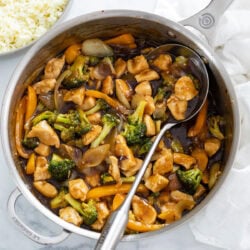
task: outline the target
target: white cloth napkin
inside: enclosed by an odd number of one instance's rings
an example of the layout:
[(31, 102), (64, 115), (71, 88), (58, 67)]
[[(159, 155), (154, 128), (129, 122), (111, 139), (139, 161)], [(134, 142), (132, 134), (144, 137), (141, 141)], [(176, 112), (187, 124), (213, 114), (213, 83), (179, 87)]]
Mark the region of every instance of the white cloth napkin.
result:
[[(239, 100), (241, 120), (241, 131), (240, 146), (238, 150), (234, 165), (228, 177), (222, 187), (215, 196), (204, 209), (193, 218), (189, 224), (190, 228), (193, 233), (196, 240), (200, 242), (224, 249), (237, 250), (250, 250), (250, 148), (250, 134), (249, 130), (250, 118), (250, 0), (235, 0), (222, 17), (219, 22), (215, 33), (210, 43), (224, 65), (232, 80)], [(206, 6), (210, 0), (188, 0), (190, 1), (182, 0), (175, 1), (169, 0), (159, 0), (156, 7), (155, 12), (156, 13), (176, 21), (186, 18)]]

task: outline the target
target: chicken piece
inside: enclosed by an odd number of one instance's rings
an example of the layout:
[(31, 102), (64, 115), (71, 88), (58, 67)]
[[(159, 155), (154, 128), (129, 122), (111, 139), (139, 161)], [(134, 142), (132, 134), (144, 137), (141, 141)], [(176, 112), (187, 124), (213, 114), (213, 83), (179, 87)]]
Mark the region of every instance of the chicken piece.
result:
[(210, 157), (217, 153), (221, 146), (221, 141), (219, 139), (215, 138), (209, 138), (205, 140), (204, 144), (204, 148), (208, 156)]
[(98, 125), (93, 125), (90, 131), (83, 135), (82, 138), (83, 145), (86, 145), (84, 146), (88, 145), (98, 137), (102, 130), (102, 127)]
[(204, 172), (207, 166), (208, 162), (208, 157), (205, 150), (198, 148), (196, 148), (193, 150), (191, 155), (196, 159), (198, 167), (202, 172)]
[(152, 168), (153, 166), (151, 162), (147, 167), (147, 168), (144, 174), (143, 179), (145, 182), (152, 174)]
[(191, 78), (187, 76), (181, 76), (183, 77), (179, 78), (175, 84), (174, 92), (177, 97), (181, 100), (183, 100), (188, 101), (194, 98), (198, 93)]
[(174, 163), (175, 163), (184, 167), (187, 169), (190, 169), (191, 166), (195, 164), (196, 164), (196, 159), (193, 157), (189, 155), (181, 153), (173, 153), (173, 159)]
[(135, 158), (135, 162), (137, 163), (133, 164), (133, 162), (131, 160), (127, 159), (121, 161), (121, 165), (122, 173), (127, 177), (129, 177), (135, 175), (141, 167), (143, 162), (141, 159), (137, 158)]
[(149, 81), (144, 81), (140, 83), (135, 87), (135, 92), (140, 95), (145, 96), (152, 96), (152, 89), (151, 85)]
[(84, 100), (85, 88), (83, 87), (81, 87), (79, 88), (67, 91), (66, 92), (63, 97), (63, 100), (66, 102), (70, 102), (70, 101), (80, 106), (83, 104)]
[(68, 206), (69, 207), (61, 208), (59, 211), (59, 217), (65, 221), (69, 223), (71, 223), (77, 226), (79, 226), (83, 223), (83, 219), (76, 210), (72, 207)]
[(69, 188), (69, 192), (72, 197), (76, 199), (80, 199), (81, 201), (85, 201), (87, 193), (89, 190), (88, 186), (87, 185), (84, 181), (84, 180), (79, 178), (79, 179), (70, 180), (68, 183)]
[(102, 83), (102, 87), (101, 92), (102, 92), (107, 95), (113, 95), (114, 91), (114, 85), (112, 77), (110, 75), (108, 76), (104, 79)]
[(114, 66), (116, 74), (116, 78), (119, 78), (126, 72), (127, 66), (126, 60), (125, 62), (122, 58), (118, 58), (115, 62)]
[(44, 79), (57, 79), (60, 74), (65, 63), (65, 56), (64, 56), (60, 58), (52, 58), (46, 65), (44, 71)]
[(135, 78), (138, 83), (145, 81), (149, 81), (156, 80), (160, 78), (159, 74), (155, 71), (151, 69), (145, 69), (144, 71), (140, 72), (140, 73), (135, 75)]
[(127, 66), (129, 73), (133, 74), (137, 74), (143, 71), (144, 70), (149, 68), (148, 62), (147, 62), (146, 58), (142, 55), (138, 56), (137, 56), (132, 59), (129, 59), (127, 62)]
[(106, 218), (109, 216), (110, 212), (107, 206), (106, 202), (98, 202), (97, 204), (96, 202), (96, 207), (98, 215), (97, 219), (91, 226), (92, 229), (97, 230), (101, 230), (103, 227), (105, 223)]
[(42, 156), (46, 156), (45, 157), (49, 156), (50, 152), (50, 147), (42, 143), (39, 143), (39, 144), (34, 150), (36, 153)]
[(110, 163), (108, 173), (109, 171), (109, 174), (113, 177), (117, 184), (118, 185), (122, 184), (122, 180), (120, 175), (120, 171), (118, 163), (118, 159), (114, 156), (110, 156), (109, 159)]
[(133, 198), (132, 202), (132, 206), (134, 217), (135, 215), (136, 220), (140, 221), (146, 224), (152, 224), (155, 222), (157, 215), (157, 213), (154, 207), (153, 207), (144, 200), (135, 195)]
[(191, 197), (193, 196), (186, 193), (182, 192), (178, 190), (174, 190), (176, 191), (172, 191), (170, 194), (170, 197), (173, 201), (178, 202), (182, 200), (185, 200), (194, 201), (193, 197)]
[(142, 100), (145, 100), (147, 102), (147, 106), (146, 104), (144, 111), (144, 114), (152, 115), (154, 113), (155, 109), (155, 104), (153, 99), (152, 96), (147, 96), (149, 95), (144, 96), (142, 95), (137, 94), (133, 95), (131, 102), (131, 105), (133, 109), (137, 109), (136, 108)]
[(130, 86), (129, 86), (127, 82), (121, 79), (116, 79), (115, 81), (116, 91), (116, 95), (118, 99), (126, 108), (130, 108), (130, 104), (129, 102), (131, 98), (132, 94), (132, 90)]
[(57, 196), (58, 192), (56, 188), (51, 184), (45, 181), (36, 181), (34, 182), (33, 183), (34, 187), (44, 196), (48, 198), (53, 198)]
[(94, 97), (86, 96), (86, 98), (84, 98), (83, 104), (80, 106), (82, 110), (83, 109), (85, 111), (90, 109), (94, 107), (96, 104), (96, 99)]
[(187, 101), (183, 100), (181, 100), (174, 95), (171, 95), (169, 99), (167, 101), (167, 105), (171, 113), (176, 120), (181, 120), (185, 119), (185, 114), (187, 109), (187, 105), (188, 105)]
[(101, 112), (97, 112), (93, 114), (87, 116), (88, 121), (93, 125), (96, 125), (101, 124), (101, 119), (102, 117)]
[(89, 174), (85, 176), (85, 179), (88, 185), (90, 185), (92, 187), (96, 187), (100, 185), (100, 174), (98, 172), (94, 172), (94, 173)]
[(165, 188), (168, 185), (169, 181), (166, 177), (165, 177), (159, 174), (154, 174), (156, 175), (152, 175), (145, 180), (145, 186), (150, 190), (155, 193), (156, 192), (158, 192)]
[(60, 140), (58, 136), (51, 126), (50, 126), (46, 120), (44, 120), (32, 127), (31, 131), (28, 132), (27, 136), (28, 138), (37, 137), (40, 141), (42, 143), (49, 146), (54, 146), (57, 148), (59, 148), (60, 144)]
[(160, 158), (156, 160), (156, 161), (153, 166), (153, 174), (159, 174), (163, 175), (167, 173), (172, 171), (173, 169), (173, 155), (170, 149), (168, 149), (164, 148), (160, 153)]
[(54, 90), (56, 82), (56, 80), (54, 79), (44, 79), (44, 80), (37, 82), (31, 86), (35, 89), (36, 94), (40, 95), (38, 94), (46, 94), (50, 91)]
[(42, 156), (38, 156), (36, 159), (36, 165), (34, 173), (34, 181), (41, 181), (46, 180), (51, 178), (51, 175), (48, 169), (48, 162), (46, 158)]
[(170, 55), (166, 54), (160, 54), (155, 60), (154, 58), (153, 65), (155, 66), (162, 71), (169, 71), (169, 69), (172, 63), (172, 59)]
[(151, 117), (150, 115), (145, 114), (143, 119), (146, 126), (146, 136), (154, 136), (156, 133), (155, 123)]

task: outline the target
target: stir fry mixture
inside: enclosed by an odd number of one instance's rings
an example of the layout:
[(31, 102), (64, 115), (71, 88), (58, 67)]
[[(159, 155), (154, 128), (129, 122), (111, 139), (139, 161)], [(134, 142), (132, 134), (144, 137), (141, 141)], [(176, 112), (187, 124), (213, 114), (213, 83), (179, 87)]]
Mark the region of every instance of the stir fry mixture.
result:
[[(147, 60), (147, 55), (152, 49), (136, 39), (130, 34), (123, 34), (106, 40), (97, 39), (88, 39), (79, 44), (73, 44), (55, 58), (49, 59), (44, 68), (30, 83), (19, 103), (16, 113), (15, 141), (17, 151), (25, 173), (31, 181), (38, 197), (65, 221), (97, 231), (102, 229), (110, 212), (120, 206), (131, 186), (147, 152), (150, 148), (155, 137), (170, 116), (177, 120), (185, 119), (189, 105), (198, 97), (202, 84), (190, 71), (188, 58), (181, 56), (174, 57), (168, 54), (161, 54), (151, 60)], [(134, 198), (131, 205), (127, 233), (147, 232), (158, 229), (179, 219), (188, 211), (194, 208), (206, 195), (216, 182), (221, 172), (220, 162), (223, 151), (223, 118), (216, 113), (211, 95), (197, 116), (190, 122), (178, 126), (166, 133), (165, 137), (161, 140)]]

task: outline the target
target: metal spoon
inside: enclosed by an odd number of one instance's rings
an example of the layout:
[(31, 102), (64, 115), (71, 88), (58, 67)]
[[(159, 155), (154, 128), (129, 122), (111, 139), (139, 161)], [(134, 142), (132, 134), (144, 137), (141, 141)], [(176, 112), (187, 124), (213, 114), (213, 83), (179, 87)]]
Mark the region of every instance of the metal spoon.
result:
[(193, 118), (199, 111), (203, 105), (207, 97), (209, 86), (209, 80), (207, 71), (205, 66), (202, 60), (198, 54), (189, 48), (182, 45), (176, 44), (167, 44), (158, 47), (148, 54), (147, 57), (148, 60), (154, 59), (156, 57), (160, 54), (166, 53), (174, 56), (178, 56), (182, 55), (188, 58), (189, 68), (194, 76), (199, 80), (201, 86), (199, 92), (196, 102), (193, 109), (189, 109), (185, 119), (180, 121), (177, 121), (172, 118), (170, 118), (166, 124), (162, 128), (158, 135), (156, 137), (144, 161), (130, 190), (121, 206), (117, 209), (111, 213), (103, 229), (99, 239), (95, 247), (96, 250), (102, 250), (115, 249), (123, 235), (128, 221), (128, 214), (131, 204), (132, 199), (143, 177), (149, 163), (161, 139), (166, 131), (170, 129), (177, 124), (185, 122)]

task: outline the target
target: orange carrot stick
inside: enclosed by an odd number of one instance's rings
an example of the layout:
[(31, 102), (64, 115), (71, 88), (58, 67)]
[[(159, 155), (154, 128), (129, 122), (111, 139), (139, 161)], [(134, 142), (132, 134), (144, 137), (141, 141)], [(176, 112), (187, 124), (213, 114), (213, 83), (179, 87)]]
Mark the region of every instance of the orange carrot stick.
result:
[(115, 45), (125, 45), (134, 44), (135, 42), (135, 40), (133, 36), (129, 33), (125, 33), (125, 34), (120, 35), (110, 39), (103, 41), (107, 44), (112, 45), (114, 44)]

